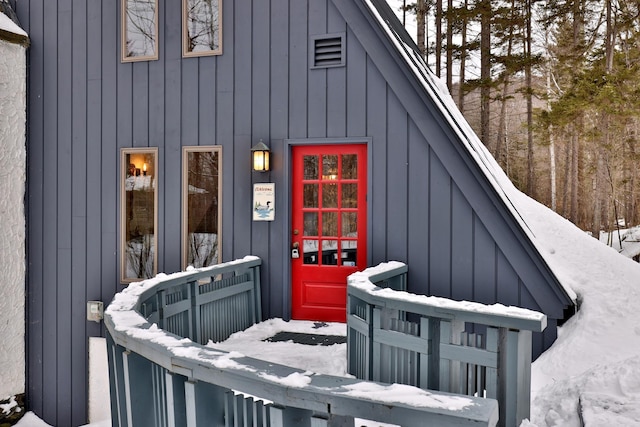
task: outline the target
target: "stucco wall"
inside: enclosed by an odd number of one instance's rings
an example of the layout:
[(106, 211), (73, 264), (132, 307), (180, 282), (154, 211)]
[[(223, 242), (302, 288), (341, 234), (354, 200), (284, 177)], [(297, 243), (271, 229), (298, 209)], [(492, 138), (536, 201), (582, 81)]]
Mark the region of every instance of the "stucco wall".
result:
[(25, 226), (24, 200), (26, 167), (25, 133), (26, 129), (26, 56), (24, 47), (0, 39), (0, 261), (0, 399), (13, 395), (25, 392)]

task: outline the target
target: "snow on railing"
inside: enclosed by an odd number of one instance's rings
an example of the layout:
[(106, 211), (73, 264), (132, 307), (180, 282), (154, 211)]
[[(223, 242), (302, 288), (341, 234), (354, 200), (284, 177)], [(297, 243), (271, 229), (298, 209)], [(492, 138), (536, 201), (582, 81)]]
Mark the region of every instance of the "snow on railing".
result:
[[(388, 262), (351, 275), (348, 279), (348, 311), (347, 316), (348, 372), (358, 378), (383, 382), (407, 384), (426, 389), (443, 391), (472, 396), (483, 396), (497, 399), (500, 411), (500, 426), (517, 426), (530, 413), (531, 347), (532, 331), (540, 332), (546, 328), (546, 315), (517, 307), (508, 307), (498, 304), (490, 305), (408, 293), (406, 289), (407, 266), (399, 262)], [(401, 287), (389, 286), (394, 283), (403, 283)]]
[[(322, 375), (247, 357), (236, 352), (226, 352), (206, 346), (186, 337), (190, 335), (199, 340), (204, 336), (198, 333), (198, 324), (224, 322), (236, 323), (230, 319), (236, 315), (246, 319), (252, 316), (237, 311), (251, 311), (250, 304), (239, 305), (237, 310), (209, 310), (206, 316), (198, 316), (200, 287), (215, 288), (225, 294), (206, 298), (218, 300), (238, 298), (234, 287), (244, 287), (259, 307), (259, 258), (247, 257), (241, 260), (195, 271), (164, 275), (131, 285), (116, 296), (105, 312), (108, 348), (112, 410), (112, 425), (117, 426), (290, 426), (297, 425), (318, 426), (345, 425), (355, 417), (408, 426), (434, 425), (443, 426), (481, 425), (495, 426), (499, 412), (495, 400), (422, 390), (408, 385), (374, 383), (357, 379)], [(175, 332), (170, 332), (159, 325), (169, 325)], [(251, 277), (252, 287), (247, 285), (246, 277)]]

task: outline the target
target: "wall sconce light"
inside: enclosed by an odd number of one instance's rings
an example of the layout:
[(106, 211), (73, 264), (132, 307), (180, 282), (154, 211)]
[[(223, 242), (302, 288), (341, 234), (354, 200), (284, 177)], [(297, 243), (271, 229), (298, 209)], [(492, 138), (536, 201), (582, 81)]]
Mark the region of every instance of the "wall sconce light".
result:
[(261, 172), (269, 171), (270, 166), (269, 162), (270, 152), (269, 147), (265, 144), (264, 144), (262, 138), (258, 143), (251, 148), (253, 164), (253, 170)]

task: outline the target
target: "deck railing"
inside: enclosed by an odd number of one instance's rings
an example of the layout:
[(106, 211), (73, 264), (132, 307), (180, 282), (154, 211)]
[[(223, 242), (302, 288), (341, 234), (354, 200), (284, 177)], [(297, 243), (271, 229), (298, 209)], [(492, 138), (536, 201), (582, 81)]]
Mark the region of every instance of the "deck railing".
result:
[(210, 340), (220, 340), (260, 319), (259, 258), (247, 257), (242, 260), (194, 271), (164, 276), (132, 284), (116, 296), (105, 312), (107, 335), (113, 426), (264, 426), (353, 426), (353, 417), (406, 426), (436, 425), (441, 426), (495, 426), (499, 410), (495, 400), (422, 390), (411, 386), (377, 383), (355, 379), (316, 374), (219, 350), (203, 344)]
[(481, 396), (498, 399), (500, 414), (499, 426), (517, 427), (523, 419), (530, 415), (531, 351), (532, 331), (540, 332), (546, 328), (546, 315), (534, 311), (513, 307), (454, 301), (442, 298), (413, 295), (403, 291), (406, 287), (407, 265), (397, 262), (389, 262), (352, 275), (348, 279), (348, 312), (347, 316), (348, 372), (360, 379), (413, 385), (420, 388), (473, 396)]

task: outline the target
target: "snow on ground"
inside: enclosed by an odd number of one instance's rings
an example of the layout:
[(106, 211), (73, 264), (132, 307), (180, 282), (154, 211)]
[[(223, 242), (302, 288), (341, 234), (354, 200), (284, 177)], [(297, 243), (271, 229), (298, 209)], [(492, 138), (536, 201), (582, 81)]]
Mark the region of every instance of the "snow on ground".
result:
[(640, 304), (640, 265), (621, 255), (615, 250), (599, 242), (550, 210), (512, 188), (511, 194), (541, 246), (543, 255), (559, 279), (575, 291), (581, 308), (559, 331), (558, 340), (532, 365), (532, 405), (531, 422), (524, 426), (561, 426), (570, 427), (583, 425), (608, 426), (640, 426), (640, 319), (637, 308)]

